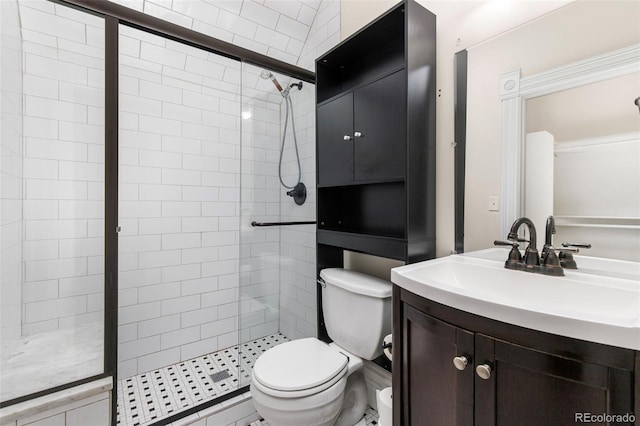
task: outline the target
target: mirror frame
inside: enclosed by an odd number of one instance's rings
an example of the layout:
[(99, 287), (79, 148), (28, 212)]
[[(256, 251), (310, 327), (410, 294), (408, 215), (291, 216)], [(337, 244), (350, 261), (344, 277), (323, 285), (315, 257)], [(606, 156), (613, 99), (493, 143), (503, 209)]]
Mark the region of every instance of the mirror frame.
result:
[(640, 44), (636, 44), (612, 51), (563, 66), (522, 78), (520, 69), (508, 71), (502, 74), (500, 80), (500, 94), (502, 109), (502, 179), (501, 198), (502, 202), (501, 223), (501, 235), (507, 235), (512, 223), (524, 214), (524, 174), (525, 104), (528, 99), (581, 86), (640, 71)]

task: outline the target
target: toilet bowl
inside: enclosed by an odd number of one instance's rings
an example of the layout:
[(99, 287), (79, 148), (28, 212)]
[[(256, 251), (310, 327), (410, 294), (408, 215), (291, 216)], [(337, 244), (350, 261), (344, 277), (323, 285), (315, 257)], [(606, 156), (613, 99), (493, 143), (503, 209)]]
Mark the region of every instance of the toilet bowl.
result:
[(251, 382), (251, 392), (255, 409), (273, 426), (354, 426), (362, 418), (367, 406), (366, 385), (363, 374), (363, 360), (334, 344), (327, 344), (315, 338), (306, 338), (285, 343), (269, 350), (271, 353), (258, 359), (252, 371)]
[(258, 413), (272, 426), (354, 426), (362, 423), (367, 406), (367, 390), (363, 372), (363, 359), (372, 360), (382, 353), (381, 344), (383, 338), (391, 330), (391, 283), (359, 273), (338, 268), (323, 269), (320, 274), (322, 285), (322, 305), (327, 333), (334, 342), (329, 344), (314, 338), (306, 338), (283, 343), (264, 352), (255, 363), (252, 371), (250, 387), (254, 405)]

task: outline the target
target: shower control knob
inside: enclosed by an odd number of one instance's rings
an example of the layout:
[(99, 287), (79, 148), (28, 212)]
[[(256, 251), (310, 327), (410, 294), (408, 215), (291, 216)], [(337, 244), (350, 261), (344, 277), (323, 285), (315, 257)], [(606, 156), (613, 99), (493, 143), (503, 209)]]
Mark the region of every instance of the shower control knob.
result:
[(478, 376), (482, 379), (487, 380), (490, 378), (492, 370), (490, 366), (486, 364), (481, 364), (483, 365), (478, 365), (476, 368), (476, 372)]
[(344, 141), (348, 141), (352, 139), (351, 136), (347, 135), (344, 135), (343, 138)]
[(363, 137), (363, 134), (361, 132), (357, 132), (357, 131), (354, 133), (354, 137), (358, 138)]
[(465, 370), (468, 364), (468, 360), (467, 357), (463, 356), (458, 356), (453, 359), (453, 363), (456, 369), (461, 370), (459, 371)]

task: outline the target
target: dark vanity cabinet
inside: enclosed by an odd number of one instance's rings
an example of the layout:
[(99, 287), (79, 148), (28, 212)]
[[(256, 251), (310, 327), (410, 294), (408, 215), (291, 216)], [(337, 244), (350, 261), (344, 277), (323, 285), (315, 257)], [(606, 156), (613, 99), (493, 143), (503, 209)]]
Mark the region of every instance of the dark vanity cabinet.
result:
[[(640, 355), (636, 351), (573, 339), (514, 326), (456, 310), (419, 297), (394, 285), (394, 361), (393, 378), (394, 426), (407, 425), (475, 425), (479, 426), (500, 425), (562, 426), (579, 424), (586, 415), (638, 415)], [(612, 417), (613, 421), (590, 424), (629, 424)]]
[(342, 260), (335, 264), (334, 250), (347, 250), (410, 262), (424, 260), (435, 257), (435, 16), (413, 0), (405, 0), (316, 60), (317, 138), (317, 218), (318, 268), (342, 265)]

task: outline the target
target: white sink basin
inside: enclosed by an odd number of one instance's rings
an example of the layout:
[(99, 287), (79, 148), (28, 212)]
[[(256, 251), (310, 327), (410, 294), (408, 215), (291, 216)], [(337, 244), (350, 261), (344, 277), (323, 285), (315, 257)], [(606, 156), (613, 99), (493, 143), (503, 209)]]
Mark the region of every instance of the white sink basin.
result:
[[(580, 273), (594, 275), (599, 275), (616, 278), (620, 278), (640, 281), (640, 262), (636, 262), (579, 255), (573, 255), (579, 269), (575, 270), (565, 270), (566, 273)], [(490, 260), (498, 261), (504, 263), (508, 256), (510, 248), (497, 247), (466, 253), (461, 256), (467, 256)]]
[[(391, 281), (407, 290), (426, 298), (468, 312), (504, 322), (551, 333), (610, 345), (640, 350), (640, 280), (609, 277), (565, 270), (566, 277), (551, 277), (543, 275), (505, 269), (503, 260), (479, 258), (468, 255), (453, 255), (447, 257), (391, 269)], [(505, 256), (508, 251), (500, 250)]]

